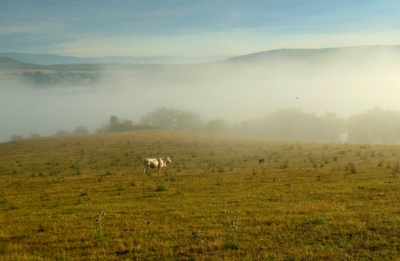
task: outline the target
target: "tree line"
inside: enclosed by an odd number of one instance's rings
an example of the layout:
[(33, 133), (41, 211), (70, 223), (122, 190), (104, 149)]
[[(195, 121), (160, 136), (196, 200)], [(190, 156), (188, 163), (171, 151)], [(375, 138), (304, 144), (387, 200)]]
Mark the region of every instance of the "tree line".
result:
[[(141, 117), (140, 122), (136, 123), (128, 119), (121, 119), (117, 116), (110, 115), (108, 122), (94, 132), (105, 133), (151, 129), (162, 129), (201, 132), (236, 135), (274, 140), (291, 140), (325, 142), (338, 142), (384, 144), (400, 144), (400, 112), (384, 110), (379, 108), (372, 109), (350, 117), (346, 119), (329, 112), (319, 116), (314, 113), (307, 113), (299, 109), (281, 109), (250, 120), (243, 121), (238, 124), (232, 124), (221, 118), (205, 121), (196, 113), (163, 107), (155, 110)], [(57, 132), (54, 136), (88, 134), (89, 130), (84, 126), (80, 126), (71, 133), (61, 130)], [(11, 139), (16, 140), (24, 137), (15, 134)], [(30, 138), (38, 137), (40, 135), (34, 134)]]

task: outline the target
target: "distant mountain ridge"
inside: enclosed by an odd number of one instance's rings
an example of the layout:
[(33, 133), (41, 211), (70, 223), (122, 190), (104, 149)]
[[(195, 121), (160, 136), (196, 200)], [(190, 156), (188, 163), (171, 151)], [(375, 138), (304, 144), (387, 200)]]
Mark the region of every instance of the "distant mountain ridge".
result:
[(228, 58), (225, 56), (196, 57), (167, 56), (142, 56), (144, 57), (136, 56), (116, 56), (94, 57), (88, 57), (86, 58), (69, 56), (65, 56), (50, 54), (30, 54), (26, 53), (6, 52), (0, 53), (0, 57), (7, 57), (15, 59), (23, 62), (30, 63), (40, 64), (44, 65), (63, 64), (81, 64), (85, 63), (92, 64), (123, 63), (144, 64), (148, 63), (153, 64), (184, 63), (197, 63), (210, 62)]
[(396, 54), (400, 55), (400, 46), (383, 46), (379, 45), (377, 46), (364, 46), (342, 47), (311, 49), (279, 49), (259, 52), (246, 55), (238, 56), (227, 58), (227, 62), (240, 63), (269, 62), (273, 62), (281, 59), (303, 61), (328, 61), (333, 57), (340, 54), (345, 57), (351, 54), (352, 58), (360, 60), (374, 58), (378, 55), (383, 54)]
[(27, 63), (23, 67), (32, 66), (33, 64), (42, 65), (77, 64), (180, 64), (201, 63), (214, 62), (237, 63), (266, 63), (278, 61), (284, 59), (288, 61), (317, 62), (329, 62), (334, 57), (340, 55), (351, 60), (362, 61), (375, 58), (382, 54), (398, 56), (400, 61), (400, 45), (382, 46), (365, 46), (343, 47), (308, 49), (278, 49), (259, 52), (245, 55), (235, 56), (190, 57), (168, 56), (150, 56), (142, 57), (120, 56), (92, 57), (84, 58), (68, 56), (63, 56), (51, 54), (34, 54), (7, 52), (0, 53), (0, 57), (7, 57), (15, 60), (0, 60), (0, 64), (8, 63), (14, 66), (18, 66), (16, 61)]
[(44, 66), (42, 65), (38, 65), (38, 64), (22, 62), (22, 61), (5, 56), (1, 56), (0, 54), (0, 69), (39, 69), (37, 68)]

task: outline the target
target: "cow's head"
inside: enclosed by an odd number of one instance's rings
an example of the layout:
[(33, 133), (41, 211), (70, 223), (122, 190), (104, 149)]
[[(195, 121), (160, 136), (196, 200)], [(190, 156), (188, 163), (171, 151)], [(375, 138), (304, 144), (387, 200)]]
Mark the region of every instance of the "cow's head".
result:
[(166, 157), (165, 160), (166, 163), (171, 163), (171, 159), (168, 157)]

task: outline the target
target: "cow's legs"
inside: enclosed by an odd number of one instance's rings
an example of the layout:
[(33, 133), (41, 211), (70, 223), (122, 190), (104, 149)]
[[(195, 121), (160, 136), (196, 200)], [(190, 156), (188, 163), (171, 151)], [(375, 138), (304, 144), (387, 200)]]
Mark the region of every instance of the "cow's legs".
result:
[(148, 173), (147, 172), (147, 168), (146, 166), (143, 170), (142, 174)]

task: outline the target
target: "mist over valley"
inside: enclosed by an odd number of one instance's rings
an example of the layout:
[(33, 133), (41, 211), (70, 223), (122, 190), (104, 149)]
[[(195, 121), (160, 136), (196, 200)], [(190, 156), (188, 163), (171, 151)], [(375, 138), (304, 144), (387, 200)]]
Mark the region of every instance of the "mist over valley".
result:
[[(179, 64), (121, 64), (113, 63), (98, 65), (91, 71), (88, 63), (83, 71), (83, 63), (64, 67), (60, 65), (39, 65), (26, 68), (22, 65), (12, 68), (2, 65), (0, 80), (1, 93), (0, 97), (1, 115), (0, 142), (9, 141), (13, 134), (28, 137), (36, 132), (41, 136), (52, 136), (60, 130), (71, 131), (80, 126), (86, 126), (92, 134), (107, 123), (111, 114), (139, 125), (142, 118), (158, 108), (169, 108), (197, 114), (206, 122), (218, 119), (230, 126), (238, 128), (246, 122), (264, 118), (269, 114), (284, 109), (292, 109), (322, 117), (328, 112), (339, 118), (345, 119), (364, 112), (378, 108), (384, 111), (400, 111), (400, 104), (398, 103), (400, 78), (398, 74), (400, 67), (400, 52), (398, 46), (379, 46), (304, 50), (300, 49), (276, 50), (222, 60), (215, 62)], [(56, 72), (58, 78), (53, 77), (52, 81), (30, 81), (23, 75), (29, 71), (33, 73), (40, 71), (40, 77), (48, 77)], [(78, 78), (73, 81), (60, 80), (61, 76), (70, 73)], [(82, 69), (72, 70), (74, 65)]]

